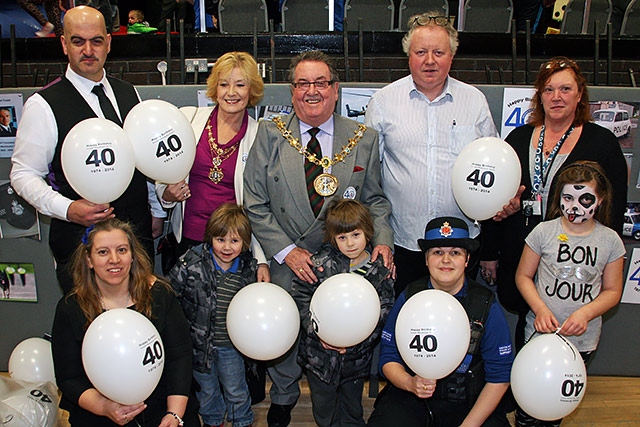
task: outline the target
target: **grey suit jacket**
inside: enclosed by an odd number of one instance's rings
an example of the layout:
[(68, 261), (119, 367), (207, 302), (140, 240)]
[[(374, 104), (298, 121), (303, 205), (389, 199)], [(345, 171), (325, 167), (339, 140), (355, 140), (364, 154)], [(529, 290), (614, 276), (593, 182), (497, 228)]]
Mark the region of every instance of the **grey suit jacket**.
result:
[[(353, 151), (343, 162), (333, 165), (331, 173), (338, 178), (338, 189), (333, 196), (327, 197), (318, 218), (314, 217), (307, 193), (302, 155), (288, 143), (272, 121), (262, 121), (259, 125), (255, 141), (249, 153), (244, 173), (244, 204), (251, 223), (253, 232), (260, 243), (268, 260), (292, 243), (313, 253), (320, 248), (324, 234), (323, 225), (325, 212), (334, 197), (342, 198), (347, 189), (355, 193), (355, 198), (368, 207), (374, 220), (375, 232), (371, 246), (382, 245), (393, 247), (393, 236), (389, 221), (391, 207), (382, 190), (378, 141), (378, 135), (375, 130), (368, 128)], [(340, 152), (357, 129), (358, 122), (334, 114), (334, 131), (333, 154)], [(289, 291), (293, 274), (286, 265), (271, 262), (272, 281)], [(294, 113), (282, 118), (295, 138), (300, 138), (299, 120)]]

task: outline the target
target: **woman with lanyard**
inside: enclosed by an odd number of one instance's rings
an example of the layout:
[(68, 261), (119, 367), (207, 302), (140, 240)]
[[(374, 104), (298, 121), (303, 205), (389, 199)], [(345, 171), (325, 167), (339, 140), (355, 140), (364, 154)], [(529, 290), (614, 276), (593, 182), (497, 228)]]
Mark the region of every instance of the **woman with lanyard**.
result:
[(521, 182), (526, 188), (521, 197), (522, 208), (520, 212), (498, 222), (490, 220), (483, 224), (483, 245), (480, 257), (481, 275), (488, 282), (496, 282), (500, 302), (505, 308), (518, 314), (519, 318), (516, 328), (515, 344), (518, 351), (524, 344), (524, 333), (525, 319), (529, 308), (517, 289), (515, 283), (515, 274), (524, 245), (524, 240), (531, 230), (546, 217), (549, 197), (555, 185), (555, 178), (562, 167), (579, 160), (590, 160), (600, 163), (613, 187), (612, 222), (614, 230), (621, 234), (626, 205), (627, 183), (627, 165), (616, 137), (612, 132), (605, 128), (590, 122), (591, 118), (586, 80), (575, 62), (567, 57), (556, 57), (542, 64), (535, 83), (535, 93), (531, 102), (532, 111), (528, 124), (515, 129), (507, 136), (506, 141), (514, 148), (520, 159), (522, 174)]

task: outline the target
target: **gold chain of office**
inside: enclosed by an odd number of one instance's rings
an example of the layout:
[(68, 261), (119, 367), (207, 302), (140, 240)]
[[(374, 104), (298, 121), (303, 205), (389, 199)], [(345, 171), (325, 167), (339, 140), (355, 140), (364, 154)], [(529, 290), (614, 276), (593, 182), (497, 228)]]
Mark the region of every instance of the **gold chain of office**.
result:
[(364, 124), (359, 124), (358, 129), (354, 131), (354, 137), (349, 139), (347, 145), (342, 147), (342, 150), (331, 159), (327, 156), (324, 156), (320, 159), (314, 154), (308, 151), (306, 147), (301, 145), (298, 139), (292, 136), (291, 130), (287, 129), (285, 124), (279, 115), (271, 119), (276, 125), (282, 135), (289, 143), (293, 147), (309, 161), (321, 167), (325, 170), (337, 163), (343, 161), (354, 149), (364, 134), (367, 128)]

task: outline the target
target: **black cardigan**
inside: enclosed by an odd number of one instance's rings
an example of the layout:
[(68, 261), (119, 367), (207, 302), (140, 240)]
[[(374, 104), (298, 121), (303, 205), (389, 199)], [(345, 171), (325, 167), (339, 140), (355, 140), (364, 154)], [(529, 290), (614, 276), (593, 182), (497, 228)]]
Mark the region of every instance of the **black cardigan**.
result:
[[(158, 331), (162, 339), (165, 353), (165, 363), (161, 380), (152, 394), (145, 402), (149, 406), (135, 418), (143, 426), (157, 426), (166, 412), (166, 399), (168, 395), (180, 395), (189, 396), (192, 373), (192, 348), (188, 325), (181, 308), (172, 290), (158, 283), (151, 288), (152, 296), (152, 315), (151, 321)], [(81, 353), (82, 343), (86, 330), (85, 326), (86, 320), (74, 294), (60, 300), (57, 306), (52, 331), (52, 351), (57, 384), (62, 392), (60, 407), (69, 411), (69, 422), (75, 426), (117, 426), (110, 419), (96, 415), (78, 406), (79, 397), (88, 389), (93, 387), (84, 370)], [(137, 425), (134, 421), (126, 425)]]

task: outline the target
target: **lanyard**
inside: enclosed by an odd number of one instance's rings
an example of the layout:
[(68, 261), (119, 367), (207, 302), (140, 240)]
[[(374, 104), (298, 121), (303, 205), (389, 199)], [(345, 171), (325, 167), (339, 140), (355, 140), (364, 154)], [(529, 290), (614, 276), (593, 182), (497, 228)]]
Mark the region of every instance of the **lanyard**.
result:
[(540, 193), (542, 189), (546, 184), (551, 167), (555, 159), (557, 153), (560, 149), (565, 141), (575, 128), (573, 125), (566, 131), (556, 144), (544, 163), (542, 163), (542, 151), (544, 143), (545, 125), (542, 125), (537, 147), (535, 153), (535, 158), (533, 182), (532, 189), (534, 195)]

